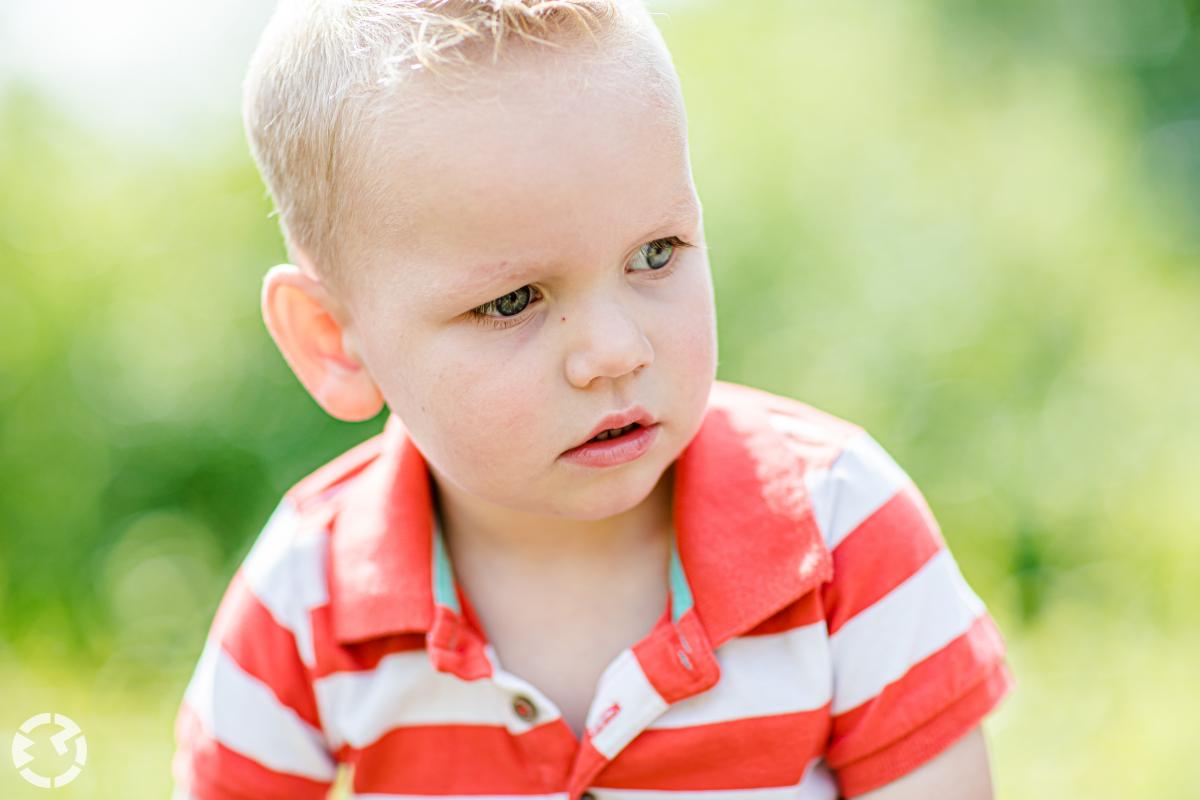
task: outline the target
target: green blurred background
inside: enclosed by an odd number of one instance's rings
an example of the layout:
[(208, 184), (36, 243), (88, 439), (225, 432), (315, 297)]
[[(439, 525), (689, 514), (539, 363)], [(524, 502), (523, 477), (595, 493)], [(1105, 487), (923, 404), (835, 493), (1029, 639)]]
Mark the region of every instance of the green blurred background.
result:
[[(1019, 689), (986, 722), (998, 798), (1199, 797), (1200, 507), (1196, 494), (1200, 412), (1200, 3), (1166, 0), (855, 3), (783, 1), (653, 2), (683, 81), (719, 307), (720, 377), (792, 396), (865, 426), (923, 489), (965, 574), (1004, 631)], [(266, 2), (188, 4), (11, 0), (0, 8), (0, 744), (31, 714), (49, 709), (72, 716), (88, 735), (89, 764), (61, 798), (166, 797), (174, 714), (222, 590), (282, 491), (313, 468), (381, 429), (383, 418), (352, 425), (325, 416), (286, 367), (258, 317), (260, 278), (285, 253), (241, 133), (239, 77), (270, 8)], [(0, 797), (41, 797), (2, 757)]]

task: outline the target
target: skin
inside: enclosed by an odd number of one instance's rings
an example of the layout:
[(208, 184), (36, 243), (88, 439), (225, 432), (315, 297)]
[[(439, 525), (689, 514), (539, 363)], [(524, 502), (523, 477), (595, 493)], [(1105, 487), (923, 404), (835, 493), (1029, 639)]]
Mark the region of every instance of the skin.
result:
[[(664, 603), (673, 463), (699, 429), (717, 366), (715, 307), (699, 199), (692, 178), (682, 100), (665, 52), (656, 50), (641, 60), (520, 56), (479, 73), (450, 103), (439, 100), (436, 87), (415, 82), (382, 118), (366, 156), (371, 169), (346, 228), (343, 262), (353, 266), (334, 287), (298, 247), (297, 262), (273, 267), (263, 280), (262, 311), (267, 328), (303, 385), (328, 414), (348, 422), (370, 419), (386, 405), (402, 419), (430, 468), (452, 562), (489, 630), (506, 615), (519, 617), (526, 630), (551, 629), (554, 613), (578, 620), (585, 611), (642, 619), (658, 616)], [(913, 773), (864, 797), (879, 800), (932, 796), (984, 800), (992, 796), (982, 733), (974, 733)], [(641, 404), (661, 424), (657, 440), (644, 456), (616, 467), (582, 468), (559, 457), (587, 438), (602, 416)], [(694, 246), (674, 248), (667, 266), (650, 244), (673, 236)], [(510, 318), (491, 302), (515, 291), (526, 307)], [(472, 318), (473, 309), (511, 327), (495, 329)], [(490, 613), (480, 599), (504, 598), (504, 614)], [(630, 642), (606, 642), (612, 652)]]
[(901, 778), (875, 790), (856, 796), (857, 800), (927, 800), (931, 798), (953, 798), (957, 800), (993, 800), (993, 791), (986, 740), (982, 726), (977, 726), (939, 755)]

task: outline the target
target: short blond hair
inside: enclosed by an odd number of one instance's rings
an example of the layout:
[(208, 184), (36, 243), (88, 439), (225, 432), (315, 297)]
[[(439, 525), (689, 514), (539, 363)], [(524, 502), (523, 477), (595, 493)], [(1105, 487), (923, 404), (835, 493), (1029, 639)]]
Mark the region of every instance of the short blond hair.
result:
[(252, 57), (244, 86), (243, 118), (252, 153), (272, 198), (289, 253), (295, 260), (297, 247), (311, 259), (320, 275), (337, 283), (341, 270), (338, 263), (339, 231), (348, 205), (347, 188), (359, 166), (355, 142), (369, 118), (372, 102), (417, 72), (447, 77), (488, 60), (495, 64), (507, 42), (562, 49), (564, 45), (589, 40), (624, 57), (645, 44), (664, 53), (666, 48), (642, 0), (281, 0)]

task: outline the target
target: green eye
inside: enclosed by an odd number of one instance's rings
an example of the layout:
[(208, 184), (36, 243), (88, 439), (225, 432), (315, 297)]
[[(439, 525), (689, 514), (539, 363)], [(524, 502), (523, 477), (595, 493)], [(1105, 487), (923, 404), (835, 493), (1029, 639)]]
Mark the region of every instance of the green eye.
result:
[(468, 311), (471, 319), (481, 324), (501, 328), (516, 324), (520, 321), (517, 317), (532, 303), (541, 297), (540, 292), (532, 286), (526, 285), (519, 289)]
[(526, 307), (532, 298), (532, 291), (531, 287), (526, 286), (493, 301), (489, 305), (494, 305), (501, 315), (506, 317), (518, 314)]
[(670, 261), (676, 245), (673, 239), (658, 239), (643, 245), (635, 256), (635, 262), (642, 262), (651, 270), (658, 270), (667, 265)]

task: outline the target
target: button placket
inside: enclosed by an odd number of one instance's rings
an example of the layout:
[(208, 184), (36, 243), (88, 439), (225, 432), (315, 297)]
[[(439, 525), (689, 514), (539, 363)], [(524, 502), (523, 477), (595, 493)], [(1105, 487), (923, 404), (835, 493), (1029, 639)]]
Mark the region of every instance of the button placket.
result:
[(681, 664), (690, 672), (693, 668), (692, 663), (687, 654), (691, 652), (691, 648), (681, 629), (677, 628), (678, 634), (681, 646), (681, 649), (677, 649), (677, 654)]
[[(667, 709), (667, 705), (649, 682), (632, 649), (625, 649), (613, 662), (600, 679), (595, 700), (588, 714), (589, 729), (603, 721), (603, 726), (590, 735), (592, 746), (607, 758), (613, 758), (634, 738)], [(611, 706), (616, 706), (621, 711), (609, 719), (604, 718), (604, 711)]]

